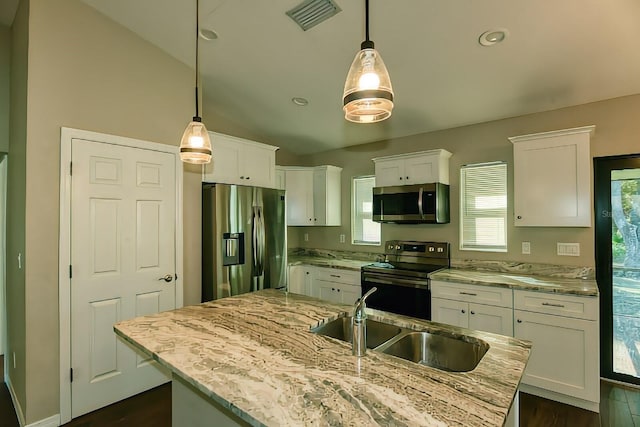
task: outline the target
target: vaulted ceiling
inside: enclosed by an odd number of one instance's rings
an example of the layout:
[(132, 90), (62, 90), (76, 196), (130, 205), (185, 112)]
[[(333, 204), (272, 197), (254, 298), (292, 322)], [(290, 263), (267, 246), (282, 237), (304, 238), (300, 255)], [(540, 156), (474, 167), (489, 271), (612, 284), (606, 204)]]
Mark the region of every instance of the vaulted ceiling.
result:
[[(347, 71), (364, 37), (364, 0), (334, 0), (343, 11), (305, 32), (284, 13), (298, 4), (299, 0), (200, 0), (200, 26), (217, 32), (218, 39), (200, 42), (200, 65), (207, 108), (292, 151), (302, 154), (571, 106), (640, 92), (640, 2), (633, 0), (568, 0), (546, 1), (522, 0), (371, 0), (371, 35), (389, 70), (395, 94), (395, 107), (391, 119), (377, 124), (352, 124), (343, 119), (341, 96)], [(82, 0), (188, 65), (194, 66), (195, 24), (195, 1), (155, 0)], [(477, 43), (484, 30), (504, 28), (509, 32), (505, 42), (486, 48)], [(299, 108), (290, 99), (304, 96), (310, 104)]]

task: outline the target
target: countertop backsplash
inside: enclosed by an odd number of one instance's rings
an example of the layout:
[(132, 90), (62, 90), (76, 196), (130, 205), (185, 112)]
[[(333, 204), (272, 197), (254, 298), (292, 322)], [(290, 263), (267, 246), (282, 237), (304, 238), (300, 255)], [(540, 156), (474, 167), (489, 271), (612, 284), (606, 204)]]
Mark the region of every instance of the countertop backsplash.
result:
[[(458, 269), (531, 275), (573, 279), (578, 279), (595, 280), (595, 267), (529, 263), (516, 261), (497, 261), (462, 259), (451, 259), (451, 267)], [(367, 252), (343, 251), (315, 248), (288, 248), (288, 256), (293, 258), (308, 257), (313, 257), (325, 259), (363, 261), (369, 261), (374, 262), (379, 261), (383, 254)]]

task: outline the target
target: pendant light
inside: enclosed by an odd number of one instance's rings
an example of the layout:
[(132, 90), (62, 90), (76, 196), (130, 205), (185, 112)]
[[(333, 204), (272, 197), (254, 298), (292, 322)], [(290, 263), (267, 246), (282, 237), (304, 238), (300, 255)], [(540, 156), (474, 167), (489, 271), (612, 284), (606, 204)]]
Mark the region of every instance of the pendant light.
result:
[(393, 91), (389, 75), (380, 54), (374, 47), (374, 42), (369, 39), (369, 0), (365, 0), (365, 31), (366, 39), (361, 44), (361, 50), (357, 53), (349, 71), (344, 87), (343, 100), (343, 108), (346, 120), (358, 123), (372, 123), (381, 121), (390, 117), (393, 107)]
[(196, 0), (196, 37), (195, 82), (195, 115), (192, 120), (187, 126), (183, 134), (180, 145), (180, 157), (183, 162), (197, 164), (210, 163), (212, 151), (210, 138), (206, 128), (199, 114), (199, 104), (198, 100), (199, 84), (199, 63), (198, 59), (199, 49), (199, 0)]

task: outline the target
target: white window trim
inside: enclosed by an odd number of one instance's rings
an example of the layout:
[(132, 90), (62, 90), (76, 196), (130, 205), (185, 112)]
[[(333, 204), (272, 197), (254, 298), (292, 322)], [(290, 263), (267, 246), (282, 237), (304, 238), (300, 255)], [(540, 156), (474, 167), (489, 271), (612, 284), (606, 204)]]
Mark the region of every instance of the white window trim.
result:
[(359, 246), (380, 246), (382, 243), (382, 231), (380, 228), (380, 233), (379, 242), (373, 242), (357, 241), (354, 239), (355, 221), (356, 204), (355, 195), (355, 185), (356, 179), (371, 178), (375, 179), (375, 175), (365, 175), (361, 176), (355, 176), (351, 178), (351, 192), (350, 196), (351, 200), (351, 210), (350, 214), (351, 228), (351, 244)]

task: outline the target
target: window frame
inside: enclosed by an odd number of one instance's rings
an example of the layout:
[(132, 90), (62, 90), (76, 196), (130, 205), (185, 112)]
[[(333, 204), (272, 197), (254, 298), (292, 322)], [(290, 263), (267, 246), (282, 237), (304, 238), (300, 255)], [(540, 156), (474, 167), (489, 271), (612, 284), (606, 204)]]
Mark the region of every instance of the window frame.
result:
[[(377, 223), (379, 231), (378, 242), (366, 241), (362, 239), (356, 241), (355, 230), (355, 224), (357, 219), (366, 219), (361, 217), (356, 217), (356, 212), (358, 212), (356, 204), (357, 203), (356, 196), (356, 184), (357, 180), (368, 179), (373, 179), (373, 186), (375, 186), (375, 175), (365, 175), (361, 176), (354, 176), (351, 180), (351, 210), (350, 214), (351, 224), (351, 244), (361, 246), (380, 246), (382, 243), (382, 233), (381, 224)], [(372, 193), (371, 198), (372, 200)]]
[[(461, 166), (460, 171), (460, 204), (459, 227), (459, 250), (465, 251), (504, 253), (508, 253), (508, 212), (509, 206), (508, 183), (508, 165), (506, 161), (496, 161), (493, 162), (469, 164)], [(503, 182), (497, 184), (504, 186), (504, 196), (505, 204), (503, 208), (487, 209), (487, 211), (493, 211), (500, 214), (499, 217), (503, 219), (504, 237), (504, 246), (496, 243), (479, 245), (476, 240), (475, 246), (469, 245), (465, 246), (465, 230), (465, 218), (467, 218), (466, 199), (467, 199), (466, 184), (468, 171), (475, 169), (494, 167), (497, 166), (503, 168)], [(468, 216), (472, 218), (482, 218), (482, 216)], [(492, 217), (497, 219), (497, 215)]]

